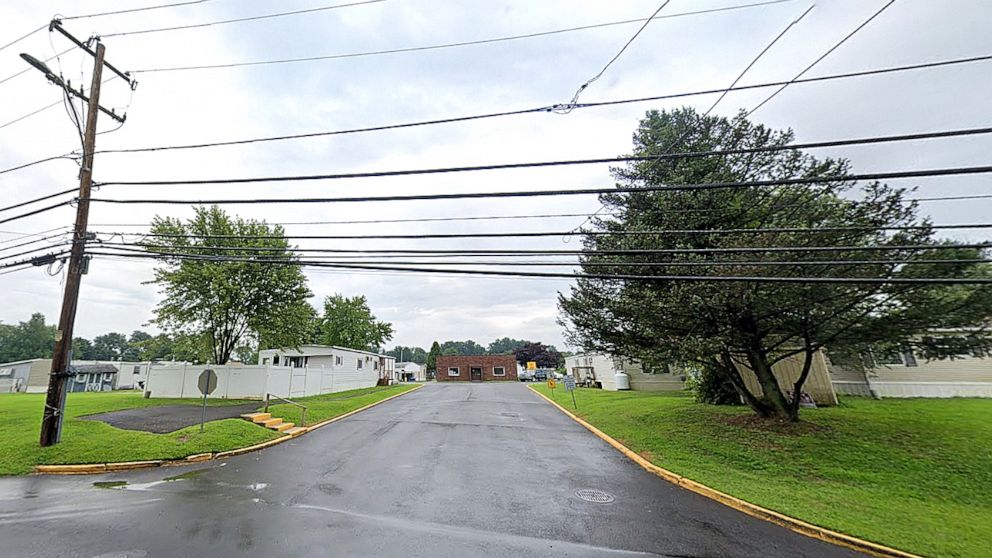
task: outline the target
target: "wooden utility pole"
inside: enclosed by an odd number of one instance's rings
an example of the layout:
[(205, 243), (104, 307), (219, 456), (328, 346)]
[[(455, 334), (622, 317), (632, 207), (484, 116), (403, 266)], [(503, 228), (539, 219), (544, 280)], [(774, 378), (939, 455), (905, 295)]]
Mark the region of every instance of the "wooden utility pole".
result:
[(82, 274), (86, 265), (84, 251), (87, 238), (87, 229), (98, 114), (100, 110), (99, 102), (105, 47), (102, 43), (97, 43), (89, 98), (84, 140), (77, 211), (63, 299), (51, 368), (50, 378), (40, 435), (40, 445), (44, 447), (56, 444), (60, 439), (66, 393), (66, 386), (70, 373), (72, 339)]

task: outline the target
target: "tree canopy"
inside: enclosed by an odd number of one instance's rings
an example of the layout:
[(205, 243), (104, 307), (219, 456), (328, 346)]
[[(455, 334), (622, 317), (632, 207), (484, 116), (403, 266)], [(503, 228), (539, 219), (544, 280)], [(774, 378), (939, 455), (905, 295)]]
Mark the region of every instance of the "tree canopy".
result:
[(393, 337), (393, 329), (390, 323), (377, 320), (370, 310), (365, 296), (346, 297), (338, 293), (325, 298), (323, 312), (317, 321), (316, 332), (316, 339), (318, 343), (368, 351), (377, 352)]
[[(716, 157), (679, 157), (637, 162), (613, 170), (619, 186), (635, 189), (642, 186), (708, 184), (797, 178), (812, 179), (812, 184), (622, 192), (600, 196), (608, 215), (592, 220), (592, 230), (601, 234), (585, 236), (582, 264), (586, 273), (784, 278), (803, 278), (801, 282), (581, 279), (558, 301), (571, 344), (657, 364), (677, 362), (701, 363), (722, 376), (758, 414), (796, 420), (802, 388), (816, 351), (826, 346), (859, 349), (873, 343), (901, 343), (933, 328), (973, 327), (992, 315), (988, 288), (884, 283), (895, 278), (960, 278), (988, 272), (971, 261), (984, 255), (970, 248), (941, 249), (951, 243), (935, 239), (928, 221), (917, 216), (917, 205), (905, 199), (905, 190), (875, 182), (861, 185), (835, 177), (849, 175), (850, 164), (843, 159), (817, 158), (795, 149), (769, 150), (793, 143), (792, 131), (776, 131), (748, 121), (743, 115), (732, 118), (702, 116), (690, 108), (666, 112), (649, 111), (634, 135), (634, 155), (657, 156), (665, 153), (738, 149), (738, 153)], [(801, 358), (803, 374), (787, 392), (780, 389), (770, 367), (787, 358)], [(764, 393), (752, 394), (744, 388), (740, 369), (752, 369)], [(796, 250), (747, 253), (733, 250), (756, 248), (792, 247)], [(616, 254), (616, 250), (674, 250), (650, 255)], [(821, 279), (840, 277), (867, 279), (865, 283), (832, 283)], [(843, 250), (836, 247), (874, 247), (869, 251)], [(626, 234), (647, 231), (672, 231), (655, 234)], [(929, 260), (961, 260), (936, 265)], [(927, 249), (900, 248), (913, 245), (931, 247)], [(703, 229), (706, 233), (678, 232)]]
[(9, 325), (0, 323), (0, 362), (7, 362), (37, 358), (51, 358), (57, 330), (55, 326), (46, 324), (44, 314), (34, 312), (28, 320), (17, 325)]
[(205, 341), (212, 361), (217, 364), (225, 364), (237, 348), (247, 342), (268, 347), (296, 347), (307, 339), (314, 311), (306, 300), (311, 295), (304, 275), (298, 266), (181, 258), (173, 254), (191, 255), (208, 258), (219, 253), (233, 257), (262, 257), (269, 259), (292, 261), (296, 259), (280, 227), (232, 216), (214, 207), (196, 207), (194, 217), (185, 222), (175, 218), (157, 217), (153, 220), (150, 238), (144, 242), (149, 250), (160, 254), (164, 260), (155, 270), (153, 283), (160, 287), (163, 298), (156, 307), (154, 323), (173, 335)]

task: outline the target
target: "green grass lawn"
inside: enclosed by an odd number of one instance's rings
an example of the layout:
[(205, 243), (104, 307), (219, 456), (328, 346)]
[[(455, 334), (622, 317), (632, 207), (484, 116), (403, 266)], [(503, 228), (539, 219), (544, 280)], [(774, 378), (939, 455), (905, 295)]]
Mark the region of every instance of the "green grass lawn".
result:
[[(200, 453), (225, 451), (251, 445), (275, 438), (280, 435), (240, 419), (230, 419), (208, 422), (204, 433), (200, 434), (198, 425), (166, 434), (159, 434), (119, 429), (99, 421), (82, 420), (77, 417), (111, 411), (152, 406), (183, 404), (200, 405), (200, 399), (145, 399), (138, 392), (112, 392), (108, 393), (68, 393), (61, 443), (49, 448), (39, 448), (40, 423), (45, 394), (0, 394), (0, 428), (4, 449), (0, 454), (0, 475), (29, 474), (37, 464), (73, 464), (181, 458)], [(392, 386), (385, 388), (372, 388), (299, 399), (312, 407), (307, 419), (311, 423), (341, 414), (408, 389), (413, 386)], [(208, 405), (226, 405), (247, 403), (239, 400), (208, 400)], [(336, 402), (321, 400), (330, 397), (343, 398)]]
[[(821, 526), (922, 555), (952, 557), (989, 556), (992, 539), (992, 400), (968, 399), (885, 399), (843, 398), (839, 407), (803, 410), (803, 424), (768, 427), (751, 418), (747, 408), (702, 405), (682, 394), (635, 392), (612, 392), (589, 389), (576, 390), (577, 412), (561, 388), (555, 392), (556, 401), (659, 466), (745, 500)], [(550, 396), (546, 385), (536, 389)]]
[[(292, 400), (308, 407), (307, 412), (307, 426), (312, 425), (327, 419), (335, 417), (388, 397), (414, 389), (417, 385), (407, 384), (400, 384), (392, 386), (368, 388), (328, 394), (303, 398), (296, 398)], [(274, 417), (278, 417), (297, 425), (301, 424), (301, 409), (285, 403), (270, 406), (269, 411)]]

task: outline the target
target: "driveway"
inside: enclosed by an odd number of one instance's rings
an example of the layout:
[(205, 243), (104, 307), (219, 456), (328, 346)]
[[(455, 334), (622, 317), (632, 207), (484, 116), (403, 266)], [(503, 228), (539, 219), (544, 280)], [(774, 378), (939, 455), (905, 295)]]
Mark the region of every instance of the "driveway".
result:
[[(533, 556), (812, 557), (847, 557), (859, 555), (744, 515), (650, 475), (516, 382), (505, 384), (434, 384), (271, 449), (201, 466), (157, 469), (91, 477), (29, 477), (0, 479), (0, 524), (5, 556), (366, 556), (409, 557)], [(127, 482), (117, 488), (99, 488), (94, 483)]]
[(84, 420), (99, 420), (117, 428), (158, 433), (165, 433), (200, 424), (202, 411), (205, 421), (211, 421), (238, 417), (242, 414), (255, 412), (262, 406), (261, 402), (234, 405), (215, 405), (207, 406), (205, 412), (201, 406), (193, 405), (170, 405), (129, 409), (79, 417)]

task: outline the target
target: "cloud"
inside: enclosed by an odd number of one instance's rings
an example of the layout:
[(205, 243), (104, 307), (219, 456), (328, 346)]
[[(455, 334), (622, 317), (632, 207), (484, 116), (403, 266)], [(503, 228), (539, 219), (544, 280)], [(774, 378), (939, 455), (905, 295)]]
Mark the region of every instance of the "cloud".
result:
[[(533, 107), (567, 101), (579, 85), (599, 71), (638, 26), (630, 25), (449, 50), (212, 71), (141, 74), (133, 99), (120, 83), (107, 83), (106, 104), (129, 108), (127, 125), (98, 139), (101, 148), (145, 146), (340, 129)], [(94, 169), (98, 180), (309, 174), (610, 156), (629, 152), (632, 132), (646, 109), (712, 103), (711, 96), (574, 111), (568, 116), (544, 113), (447, 125), (204, 150), (98, 156)], [(108, 59), (124, 69), (354, 52), (476, 39), (644, 17), (656, 9), (656, 0), (606, 3), (596, 0), (570, 2), (403, 0), (294, 17), (176, 32), (106, 38)], [(556, 320), (556, 295), (569, 281), (306, 271), (317, 298), (335, 292), (367, 295), (374, 312), (396, 325), (396, 343), (425, 346), (435, 339), (471, 338), (483, 343), (503, 335), (563, 344)], [(992, 91), (992, 76), (982, 64), (791, 87), (754, 115), (773, 127), (792, 127), (803, 141), (974, 126)], [(606, 74), (583, 94), (584, 101), (635, 97), (724, 86), (807, 4), (798, 0), (764, 7), (655, 21)], [(815, 75), (985, 53), (987, 5), (959, 0), (951, 3), (899, 2), (811, 72)], [(507, 190), (611, 185), (605, 165), (468, 174), (257, 185), (158, 188), (106, 186), (100, 195), (141, 198), (263, 197)], [(593, 197), (324, 205), (249, 205), (229, 208), (241, 215), (276, 222), (590, 212), (600, 207)], [(157, 299), (150, 262), (97, 260), (84, 278), (76, 333), (91, 337), (110, 330), (130, 331), (147, 322)], [(868, 16), (877, 6), (851, 0), (821, 4), (743, 80), (747, 84), (790, 77)], [(829, 155), (850, 157), (864, 171), (980, 164), (992, 145), (987, 137), (830, 150)], [(0, 168), (78, 148), (78, 136), (61, 107), (0, 130)], [(77, 36), (222, 19), (276, 10), (237, 2), (215, 3), (65, 23)], [(285, 227), (290, 234), (450, 232), (571, 229), (582, 218)], [(32, 269), (0, 277), (0, 321), (17, 322), (36, 310), (55, 320), (61, 297), (60, 279)], [(59, 161), (0, 176), (0, 200), (20, 201), (76, 184), (75, 165)], [(561, 238), (543, 239), (299, 242), (302, 247), (568, 248)], [(15, 37), (47, 21), (53, 13), (82, 10), (75, 2), (38, 1), (0, 6), (0, 37)], [(26, 74), (0, 86), (6, 121), (59, 98), (59, 92), (37, 75)], [(192, 211), (181, 206), (95, 206), (90, 220), (98, 231), (124, 230), (115, 224), (148, 222), (156, 213), (187, 217)], [(948, 202), (923, 207), (938, 223), (987, 221), (987, 204)], [(0, 78), (23, 68), (18, 51), (45, 57), (53, 50), (44, 31), (0, 53)], [(979, 193), (984, 188), (981, 177), (918, 180), (921, 195)], [(72, 223), (73, 210), (66, 208), (0, 226), (0, 231), (33, 232)], [(62, 59), (61, 68), (74, 83), (86, 82), (88, 58), (76, 51)], [(730, 94), (715, 112), (729, 115), (762, 99), (764, 92)], [(673, 12), (727, 6), (726, 1), (677, 2), (665, 10)], [(126, 1), (107, 1), (99, 10), (131, 7)], [(954, 237), (976, 237), (966, 230)]]

